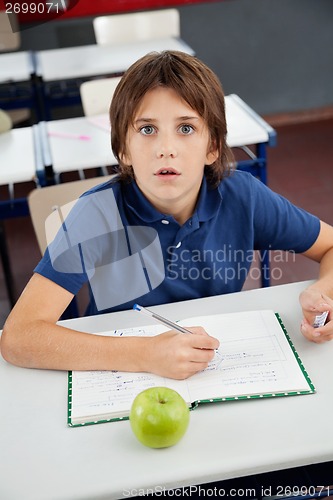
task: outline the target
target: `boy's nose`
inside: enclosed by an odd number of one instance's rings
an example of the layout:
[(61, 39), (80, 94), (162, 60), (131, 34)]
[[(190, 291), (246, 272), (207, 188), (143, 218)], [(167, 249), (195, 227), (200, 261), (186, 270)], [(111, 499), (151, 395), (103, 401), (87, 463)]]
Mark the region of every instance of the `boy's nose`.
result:
[(176, 155), (173, 151), (169, 150), (160, 150), (157, 155), (159, 159), (160, 158), (167, 158), (169, 157), (174, 158)]
[(164, 141), (159, 144), (156, 151), (157, 153), (157, 157), (160, 158), (173, 158), (177, 156), (177, 149), (175, 145), (172, 141)]

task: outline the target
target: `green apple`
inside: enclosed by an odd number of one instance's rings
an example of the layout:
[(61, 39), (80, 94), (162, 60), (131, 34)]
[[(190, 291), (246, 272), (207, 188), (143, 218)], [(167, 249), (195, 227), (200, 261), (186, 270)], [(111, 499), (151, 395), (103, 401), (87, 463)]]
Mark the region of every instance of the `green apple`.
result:
[(131, 405), (130, 418), (131, 427), (135, 435), (140, 442), (145, 445), (152, 448), (160, 448), (173, 446), (182, 438), (186, 431), (189, 423), (189, 409), (184, 399), (175, 390), (165, 387), (153, 387), (145, 390), (138, 394)]

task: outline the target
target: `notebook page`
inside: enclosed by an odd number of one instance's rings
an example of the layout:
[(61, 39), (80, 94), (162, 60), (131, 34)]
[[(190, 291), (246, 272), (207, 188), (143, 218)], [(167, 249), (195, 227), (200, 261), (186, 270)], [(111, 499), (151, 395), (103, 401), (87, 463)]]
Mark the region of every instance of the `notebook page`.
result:
[(182, 322), (183, 326), (202, 325), (208, 333), (220, 340), (220, 346), (208, 368), (202, 372), (193, 376), (187, 381), (192, 401), (230, 397), (299, 391), (308, 391), (309, 387), (286, 337), (273, 311), (263, 310), (198, 317)]
[[(71, 419), (72, 423), (79, 423), (104, 419), (128, 416), (133, 401), (136, 395), (143, 390), (151, 387), (166, 386), (178, 391), (186, 401), (190, 404), (188, 389), (185, 382), (173, 380), (148, 373), (141, 373), (110, 371), (72, 371), (72, 392)], [(167, 330), (164, 326), (156, 325), (150, 325), (145, 327), (131, 328), (100, 333), (104, 336), (117, 336), (121, 337), (130, 336), (152, 336)]]

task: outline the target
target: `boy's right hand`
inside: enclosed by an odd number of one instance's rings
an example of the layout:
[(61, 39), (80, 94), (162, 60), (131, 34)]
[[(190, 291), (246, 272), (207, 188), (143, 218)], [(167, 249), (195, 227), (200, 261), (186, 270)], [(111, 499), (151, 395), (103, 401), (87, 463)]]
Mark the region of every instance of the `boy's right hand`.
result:
[(202, 327), (189, 327), (193, 334), (185, 334), (177, 332), (173, 330), (167, 332), (150, 338), (149, 348), (145, 355), (147, 360), (147, 371), (154, 373), (158, 375), (176, 379), (185, 379), (194, 374), (201, 371), (207, 367), (209, 362), (213, 359), (216, 350), (219, 346), (219, 342), (216, 338), (209, 336)]

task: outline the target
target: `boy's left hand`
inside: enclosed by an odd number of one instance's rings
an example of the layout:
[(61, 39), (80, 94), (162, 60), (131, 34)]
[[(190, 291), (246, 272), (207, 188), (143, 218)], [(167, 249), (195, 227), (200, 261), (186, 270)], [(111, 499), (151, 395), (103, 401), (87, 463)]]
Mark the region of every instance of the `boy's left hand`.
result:
[[(301, 333), (309, 340), (318, 343), (322, 343), (333, 339), (333, 300), (326, 295), (321, 293), (319, 290), (309, 288), (302, 292), (300, 296), (300, 302), (304, 316), (301, 325)], [(321, 327), (314, 328), (313, 325), (315, 317), (326, 311), (330, 311), (329, 312), (325, 325)]]

